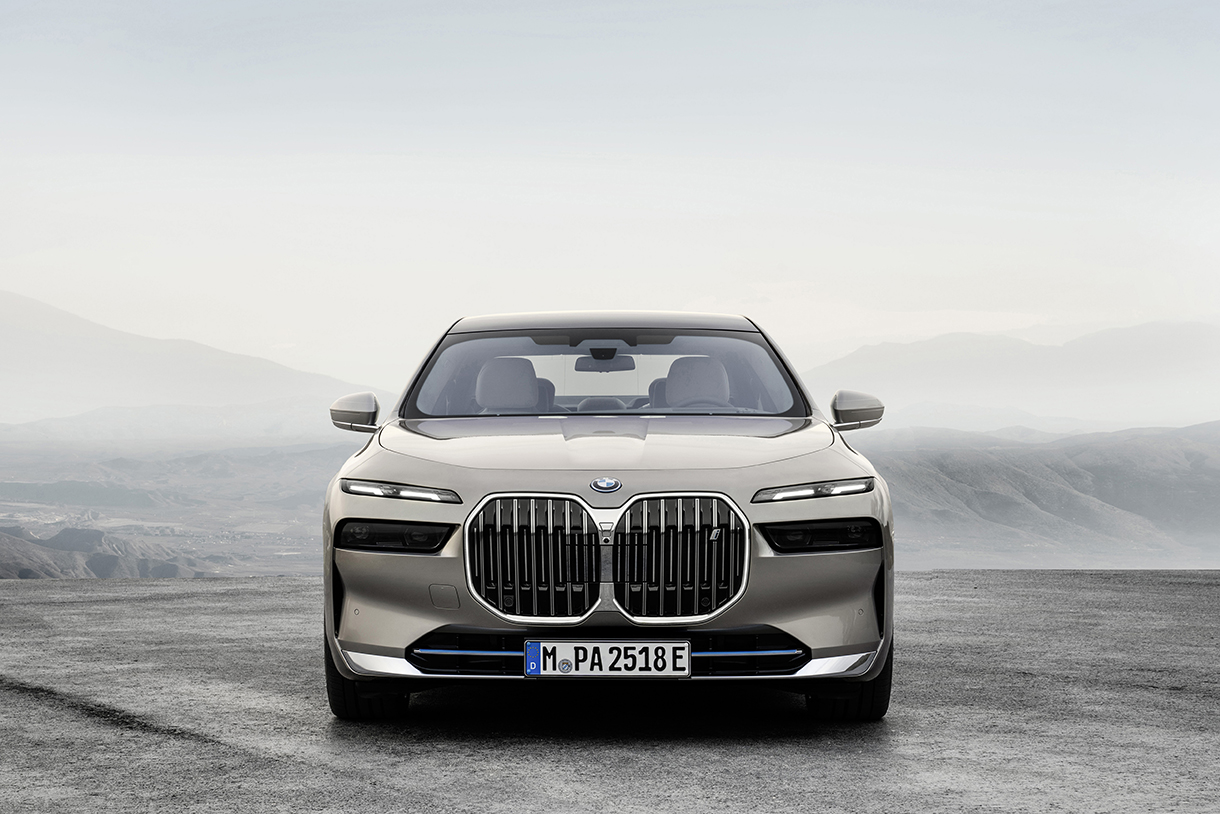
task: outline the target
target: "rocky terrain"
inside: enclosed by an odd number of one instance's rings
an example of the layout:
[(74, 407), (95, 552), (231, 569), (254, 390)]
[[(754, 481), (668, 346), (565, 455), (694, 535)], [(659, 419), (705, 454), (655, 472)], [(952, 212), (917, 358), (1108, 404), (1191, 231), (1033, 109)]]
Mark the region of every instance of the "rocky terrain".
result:
[[(0, 578), (160, 576), (206, 576), (316, 573), (319, 566), (321, 501), (325, 487), (343, 460), (357, 448), (350, 443), (324, 447), (235, 449), (164, 457), (105, 457), (96, 461), (74, 449), (50, 447), (27, 455), (18, 452), (0, 457)], [(77, 547), (64, 548), (68, 539)]]
[(199, 559), (179, 554), (161, 545), (146, 543), (134, 543), (108, 534), (98, 529), (65, 528), (48, 538), (40, 538), (21, 527), (0, 528), (0, 578), (34, 579), (40, 578), (184, 578), (217, 575), (217, 566), (232, 565), (233, 558), (225, 555), (213, 554)]
[(956, 567), (963, 562), (979, 567), (1220, 567), (1220, 421), (1179, 429), (1154, 429), (1050, 438), (1045, 433), (1008, 431), (990, 434), (924, 429), (849, 433), (847, 439), (871, 459), (890, 484), (904, 568)]

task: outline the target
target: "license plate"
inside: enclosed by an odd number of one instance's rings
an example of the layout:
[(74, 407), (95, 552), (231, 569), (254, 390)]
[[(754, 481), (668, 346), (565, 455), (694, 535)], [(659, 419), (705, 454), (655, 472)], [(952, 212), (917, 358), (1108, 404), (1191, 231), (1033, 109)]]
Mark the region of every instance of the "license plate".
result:
[(525, 675), (543, 677), (649, 678), (690, 676), (690, 641), (600, 641), (552, 640), (548, 641), (526, 641), (525, 646)]

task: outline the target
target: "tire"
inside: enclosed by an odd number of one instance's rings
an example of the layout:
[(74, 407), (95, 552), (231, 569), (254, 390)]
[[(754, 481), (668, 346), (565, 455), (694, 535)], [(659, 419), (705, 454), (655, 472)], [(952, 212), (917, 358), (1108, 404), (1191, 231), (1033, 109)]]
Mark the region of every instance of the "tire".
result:
[(352, 721), (376, 721), (400, 719), (406, 716), (409, 705), (409, 693), (396, 682), (370, 681), (354, 681), (343, 676), (336, 668), (328, 645), (324, 641), (324, 652), (327, 695), (331, 711), (338, 719)]
[(843, 681), (824, 685), (806, 695), (808, 713), (814, 720), (830, 722), (874, 722), (883, 719), (889, 708), (892, 684), (893, 645), (892, 642), (885, 663), (879, 674), (871, 680), (859, 682)]

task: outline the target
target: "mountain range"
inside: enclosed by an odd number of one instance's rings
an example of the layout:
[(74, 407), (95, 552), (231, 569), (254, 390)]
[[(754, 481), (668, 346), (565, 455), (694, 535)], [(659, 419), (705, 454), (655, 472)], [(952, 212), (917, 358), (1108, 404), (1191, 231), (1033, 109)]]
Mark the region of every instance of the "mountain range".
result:
[[(832, 388), (870, 390), (888, 404), (882, 426), (844, 436), (870, 458), (892, 487), (900, 567), (1220, 567), (1220, 328), (1203, 323), (1153, 324), (1099, 332), (1055, 347), (999, 336), (955, 333), (920, 342), (870, 346), (802, 374), (825, 408)], [(369, 388), (185, 341), (150, 339), (103, 327), (26, 298), (0, 293), (0, 421), (0, 507), (9, 525), (36, 529), (0, 533), (0, 561), (6, 576), (126, 576), (237, 572), (247, 545), (271, 546), (274, 572), (290, 567), (287, 552), (301, 551), (299, 567), (313, 567), (312, 547), (322, 490), (341, 461), (365, 439), (331, 428), (325, 409), (338, 395)], [(64, 549), (59, 533), (94, 522), (101, 529), (88, 550)], [(197, 559), (202, 554), (238, 558), (222, 565)]]
[[(319, 374), (303, 372), (264, 359), (227, 352), (190, 341), (149, 338), (108, 328), (29, 298), (0, 291), (0, 381), (5, 397), (0, 400), (0, 424), (19, 425), (0, 428), (0, 441), (35, 443), (154, 439), (176, 437), (233, 439), (248, 437), (286, 441), (335, 437), (326, 412), (331, 401), (347, 393), (373, 389)], [(382, 402), (391, 402), (395, 395), (380, 391)]]
[(845, 436), (851, 445), (869, 457), (890, 486), (895, 512), (897, 547), (905, 568), (964, 567), (1043, 567), (1080, 568), (1220, 567), (1220, 420), (1184, 428), (1155, 428), (1054, 437), (1045, 433), (1007, 431), (984, 433), (925, 428), (861, 431)]
[[(903, 569), (982, 567), (1053, 568), (1218, 568), (1220, 558), (1220, 421), (1183, 428), (1160, 428), (1068, 435), (1013, 429), (984, 433), (929, 428), (871, 429), (845, 434), (844, 439), (869, 457), (889, 485), (895, 512), (897, 566)], [(104, 574), (133, 576), (163, 563), (205, 573), (316, 572), (318, 515), (325, 486), (341, 462), (358, 447), (359, 438), (338, 445), (296, 449), (235, 449), (172, 457), (87, 460), (43, 453), (35, 461), (8, 460), (0, 477), (21, 473), (21, 479), (0, 483), (1, 525), (36, 522), (41, 541), (26, 533), (22, 545), (0, 538), (0, 572), (12, 576), (88, 576), (90, 558), (97, 554), (127, 554), (121, 567), (110, 560), (95, 560)], [(90, 523), (106, 531), (106, 544), (116, 532), (147, 550), (50, 553), (63, 525), (76, 527)], [(279, 544), (305, 553), (289, 563), (267, 547)], [(266, 535), (251, 534), (265, 525)]]
[(204, 560), (183, 556), (160, 545), (126, 541), (95, 529), (65, 528), (49, 538), (41, 538), (21, 527), (2, 527), (0, 531), (0, 579), (75, 578), (168, 578), (199, 577), (211, 575), (218, 564), (231, 562), (232, 557), (216, 556)]
[(933, 426), (982, 431), (1017, 425), (1053, 432), (1073, 432), (1141, 426), (1183, 426), (1220, 419), (1220, 326), (1204, 323), (1151, 323), (1089, 334), (1061, 345), (1039, 345), (1006, 336), (956, 333), (910, 343), (885, 343), (863, 347), (841, 358), (802, 373), (802, 379), (828, 408), (830, 393), (838, 389), (862, 390), (878, 396), (887, 405), (886, 426)]
[[(335, 437), (325, 410), (336, 397), (368, 388), (319, 374), (298, 371), (264, 359), (226, 352), (190, 341), (154, 339), (111, 329), (23, 296), (0, 291), (0, 371), (0, 443), (147, 443), (170, 438), (188, 438), (201, 445), (243, 439), (281, 443), (333, 441)], [(886, 427), (934, 426), (983, 432), (1016, 425), (1047, 432), (1078, 432), (1138, 426), (1184, 426), (1220, 418), (1220, 326), (1203, 323), (1154, 323), (1093, 333), (1055, 347), (1003, 336), (957, 333), (916, 342), (873, 344), (801, 374), (824, 409), (834, 389), (871, 391), (887, 405)], [(383, 406), (393, 402), (396, 394), (380, 391)]]

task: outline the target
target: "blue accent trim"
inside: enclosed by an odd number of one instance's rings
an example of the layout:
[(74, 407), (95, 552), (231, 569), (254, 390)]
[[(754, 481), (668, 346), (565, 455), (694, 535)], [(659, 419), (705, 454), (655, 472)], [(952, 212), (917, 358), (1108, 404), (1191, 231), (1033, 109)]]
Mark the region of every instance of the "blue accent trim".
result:
[(692, 657), (726, 657), (749, 656), (767, 656), (790, 655), (799, 655), (804, 652), (801, 650), (790, 650), (735, 651), (717, 651), (695, 652), (690, 653)]
[[(540, 647), (538, 642), (528, 642), (525, 651), (454, 650), (438, 649), (417, 649), (413, 652), (420, 655), (483, 656), (529, 656), (531, 651)], [(692, 652), (690, 657), (727, 657), (801, 655), (804, 651), (793, 649), (781, 650), (735, 651), (716, 651)]]
[(480, 656), (523, 656), (523, 651), (506, 651), (464, 650), (424, 649), (416, 649), (414, 652), (421, 655), (457, 655)]

